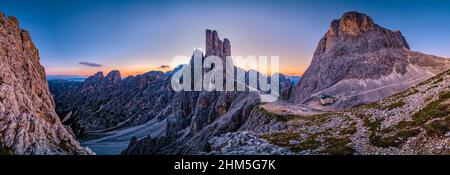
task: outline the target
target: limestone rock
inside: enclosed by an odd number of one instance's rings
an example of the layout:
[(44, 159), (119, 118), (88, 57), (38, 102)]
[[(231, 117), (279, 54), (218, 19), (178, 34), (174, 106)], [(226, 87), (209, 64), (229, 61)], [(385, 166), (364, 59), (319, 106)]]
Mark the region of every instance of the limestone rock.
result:
[(260, 138), (257, 134), (251, 132), (245, 131), (238, 131), (240, 132), (227, 133), (213, 138), (209, 140), (210, 148), (211, 146), (211, 151), (205, 154), (212, 155), (293, 155), (294, 153), (288, 149), (274, 145), (269, 143), (265, 140)]
[(207, 57), (212, 55), (217, 56), (223, 59), (225, 59), (226, 56), (231, 56), (231, 45), (229, 40), (228, 39), (220, 40), (217, 31), (214, 30), (212, 31), (208, 29), (207, 31), (206, 29), (206, 51), (205, 56)]
[(315, 100), (321, 95), (325, 95), (337, 97), (338, 101), (334, 106), (338, 108), (347, 108), (375, 101), (412, 86), (444, 70), (450, 68), (448, 60), (441, 58), (416, 52), (410, 50), (408, 44), (405, 39), (399, 31), (392, 31), (375, 24), (371, 17), (357, 12), (347, 12), (338, 20), (334, 20), (327, 32), (320, 41), (315, 52), (311, 63), (301, 80), (293, 87), (290, 96), (290, 100), (297, 103), (308, 103)]
[(71, 133), (70, 129), (63, 126), (55, 111), (55, 107), (53, 99), (49, 91), (47, 82), (45, 76), (44, 68), (39, 64), (39, 55), (38, 51), (31, 40), (30, 34), (26, 31), (19, 28), (19, 21), (14, 17), (7, 17), (0, 11), (0, 120), (0, 154), (93, 154), (89, 149), (82, 148)]

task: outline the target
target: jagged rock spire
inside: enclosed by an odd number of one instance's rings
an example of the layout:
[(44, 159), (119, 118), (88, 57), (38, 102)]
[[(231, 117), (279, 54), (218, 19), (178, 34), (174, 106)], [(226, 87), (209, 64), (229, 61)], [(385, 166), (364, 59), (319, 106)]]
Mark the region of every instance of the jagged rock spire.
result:
[(215, 55), (220, 57), (224, 59), (227, 56), (231, 56), (231, 45), (229, 40), (225, 38), (222, 42), (219, 37), (217, 31), (214, 30), (212, 31), (208, 29), (206, 31), (206, 51), (205, 56)]

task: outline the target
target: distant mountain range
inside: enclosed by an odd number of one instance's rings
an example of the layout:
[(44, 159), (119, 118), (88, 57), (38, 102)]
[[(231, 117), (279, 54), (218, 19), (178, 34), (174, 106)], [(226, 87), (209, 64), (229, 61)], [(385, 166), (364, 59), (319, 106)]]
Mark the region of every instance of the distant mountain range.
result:
[(80, 82), (84, 81), (87, 77), (75, 75), (47, 75), (46, 78), (48, 80), (61, 80), (76, 81)]
[[(87, 77), (75, 75), (48, 75), (47, 74), (46, 79), (50, 81), (55, 80), (60, 80), (75, 81), (80, 82), (84, 81)], [(286, 78), (290, 79), (294, 84), (298, 82), (300, 80), (301, 76), (290, 76), (286, 75)]]

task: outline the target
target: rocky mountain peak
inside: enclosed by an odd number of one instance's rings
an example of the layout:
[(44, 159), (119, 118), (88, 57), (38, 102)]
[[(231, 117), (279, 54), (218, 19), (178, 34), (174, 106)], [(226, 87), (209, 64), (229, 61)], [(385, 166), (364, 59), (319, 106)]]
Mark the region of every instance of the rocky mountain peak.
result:
[(121, 74), (118, 70), (114, 70), (110, 72), (109, 72), (106, 77), (105, 77), (107, 81), (112, 82), (117, 82), (121, 81)]
[(84, 89), (99, 88), (99, 87), (114, 86), (118, 84), (122, 81), (120, 71), (116, 70), (112, 70), (114, 71), (110, 71), (105, 77), (104, 74), (102, 71), (97, 72), (96, 74), (92, 75), (85, 79), (84, 84), (83, 82)]
[[(339, 19), (333, 20), (329, 29), (319, 42), (310, 65), (299, 82), (293, 88), (291, 92), (291, 100), (297, 102), (305, 103), (319, 95), (327, 95), (340, 96), (341, 99), (336, 106), (341, 107), (349, 107), (370, 102), (387, 96), (397, 91), (403, 90), (411, 86), (420, 81), (430, 77), (433, 73), (437, 73), (448, 68), (448, 62), (444, 59), (411, 51), (407, 42), (400, 31), (393, 31), (382, 27), (376, 24), (372, 18), (367, 15), (357, 12), (347, 12)], [(387, 76), (397, 77), (395, 80)]]
[(318, 56), (329, 53), (334, 54), (338, 56), (347, 54), (372, 52), (387, 48), (392, 49), (410, 49), (406, 40), (403, 36), (400, 31), (393, 31), (384, 28), (376, 24), (371, 17), (361, 13), (352, 11), (345, 13), (341, 18), (332, 21), (329, 29), (325, 35), (320, 41), (315, 53)]
[(100, 82), (104, 79), (104, 75), (102, 71), (97, 72), (96, 74), (92, 75), (85, 79), (85, 81), (84, 81), (86, 85), (94, 84)]
[(165, 74), (163, 72), (159, 71), (150, 71), (143, 74), (144, 75), (151, 78), (156, 79), (163, 77)]
[(98, 79), (103, 79), (104, 77), (104, 75), (102, 71), (100, 71), (95, 74), (87, 78)]
[(343, 15), (339, 20), (333, 20), (332, 25), (331, 23), (330, 31), (332, 34), (336, 34), (340, 32), (346, 34), (354, 36), (357, 36), (366, 31), (370, 29), (372, 29), (376, 26), (371, 17), (368, 16), (364, 14), (353, 11), (352, 12), (348, 12)]
[(214, 30), (211, 30), (207, 29), (206, 32), (206, 57), (213, 55), (219, 56), (219, 57), (224, 59), (227, 56), (231, 56), (231, 45), (229, 40), (227, 39), (221, 40), (218, 35), (218, 32)]
[(3, 24), (7, 24), (5, 23), (9, 24), (4, 26), (6, 27), (10, 27), (11, 29), (20, 30), (19, 27), (19, 22), (17, 18), (13, 16), (6, 16), (4, 13), (0, 12), (0, 22)]

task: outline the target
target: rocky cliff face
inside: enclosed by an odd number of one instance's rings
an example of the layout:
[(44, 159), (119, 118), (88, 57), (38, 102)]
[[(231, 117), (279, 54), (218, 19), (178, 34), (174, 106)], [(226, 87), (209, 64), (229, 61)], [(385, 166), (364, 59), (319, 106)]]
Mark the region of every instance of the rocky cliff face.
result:
[(44, 69), (39, 63), (39, 55), (38, 51), (31, 40), (30, 34), (26, 31), (19, 28), (19, 21), (14, 17), (7, 17), (2, 13), (0, 13), (0, 119), (0, 154), (90, 154), (90, 151), (81, 147), (72, 134), (70, 128), (63, 126), (55, 111), (55, 106), (46, 81)]
[(320, 41), (313, 57), (311, 64), (300, 81), (294, 86), (291, 95), (290, 100), (297, 103), (307, 103), (314, 100), (321, 95), (327, 95), (336, 97), (338, 101), (334, 106), (340, 108), (346, 108), (378, 100), (394, 93), (412, 86), (448, 68), (449, 64), (448, 60), (441, 58), (411, 51), (408, 44), (405, 39), (399, 31), (392, 31), (375, 24), (371, 17), (357, 12), (347, 12), (338, 20), (334, 20), (326, 34)]

